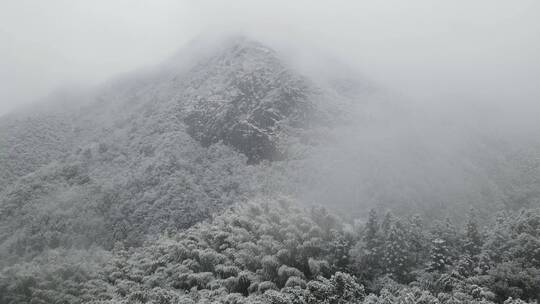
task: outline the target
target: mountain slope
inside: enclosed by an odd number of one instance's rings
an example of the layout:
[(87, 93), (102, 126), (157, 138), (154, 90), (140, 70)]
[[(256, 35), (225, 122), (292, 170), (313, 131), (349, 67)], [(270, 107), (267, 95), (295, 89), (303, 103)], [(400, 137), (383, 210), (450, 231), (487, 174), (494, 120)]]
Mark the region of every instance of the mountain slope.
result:
[(242, 202), (257, 196), (291, 195), (307, 203), (322, 204), (352, 216), (363, 217), (370, 208), (391, 209), (406, 213), (422, 212), (431, 219), (460, 214), (473, 204), (483, 217), (496, 210), (538, 205), (538, 168), (534, 148), (523, 161), (528, 168), (521, 168), (511, 160), (517, 151), (509, 148), (514, 141), (505, 139), (491, 144), (492, 138), (456, 121), (448, 124), (426, 119), (400, 102), (366, 88), (370, 86), (333, 66), (328, 72), (306, 73), (269, 48), (244, 38), (233, 38), (220, 43), (200, 54), (196, 48), (184, 51), (157, 67), (128, 75), (85, 94), (69, 95), (47, 105), (47, 109), (39, 113), (30, 111), (2, 119), (0, 126), (0, 253), (0, 266), (31, 258), (46, 250), (65, 247), (86, 248), (96, 245), (109, 250), (119, 241), (128, 246), (138, 246), (164, 232), (185, 229), (236, 202)]
[(71, 135), (71, 126), (66, 118), (58, 115), (44, 115), (42, 116), (33, 116), (21, 118), (12, 118), (8, 117), (0, 120), (0, 168), (0, 191), (18, 178), (34, 171), (41, 166), (59, 158), (67, 153)]
[(144, 240), (169, 229), (185, 229), (227, 206), (258, 194), (267, 182), (267, 164), (249, 165), (264, 159), (282, 158), (285, 152), (280, 146), (282, 139), (308, 122), (310, 103), (306, 93), (316, 89), (305, 78), (287, 69), (274, 52), (254, 42), (236, 38), (226, 42), (211, 55), (198, 57), (196, 62), (179, 68), (172, 63), (168, 66), (121, 79), (92, 93), (89, 99), (70, 107), (53, 107), (37, 118), (23, 118), (15, 123), (17, 128), (2, 128), (0, 141), (6, 141), (10, 150), (22, 145), (24, 153), (7, 153), (2, 162), (15, 164), (4, 166), (3, 189), (0, 196), (0, 251), (3, 264), (34, 256), (47, 248), (100, 246), (110, 249), (117, 240), (132, 246), (140, 245)]

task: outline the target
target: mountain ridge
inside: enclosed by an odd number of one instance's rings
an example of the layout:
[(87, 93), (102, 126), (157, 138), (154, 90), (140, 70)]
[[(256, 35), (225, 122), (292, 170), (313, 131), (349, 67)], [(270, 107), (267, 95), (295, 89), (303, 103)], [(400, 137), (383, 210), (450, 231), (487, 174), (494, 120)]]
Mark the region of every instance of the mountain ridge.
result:
[[(290, 129), (299, 127), (289, 122), (307, 123), (307, 118), (293, 119), (294, 115), (302, 116), (308, 98), (288, 99), (275, 111), (269, 110), (285, 96), (292, 93), (298, 84), (307, 81), (285, 68), (270, 50), (244, 40), (240, 44), (231, 44), (217, 50), (214, 57), (206, 58), (175, 74), (170, 71), (137, 76), (100, 89), (77, 107), (51, 109), (44, 114), (20, 115), (15, 121), (23, 132), (17, 132), (17, 128), (2, 129), (0, 140), (22, 141), (20, 151), (11, 154), (12, 144), (0, 147), (9, 153), (0, 153), (0, 164), (9, 163), (0, 180), (0, 253), (5, 256), (4, 263), (31, 258), (46, 248), (99, 246), (109, 249), (119, 241), (131, 246), (137, 246), (163, 231), (187, 228), (235, 202), (240, 202), (261, 192), (267, 183), (263, 176), (273, 169), (261, 159), (275, 160), (282, 137), (297, 136)], [(50, 115), (58, 115), (59, 123), (47, 134), (53, 137), (66, 134), (55, 141), (39, 133), (52, 127)], [(216, 94), (224, 95), (225, 109), (207, 100)], [(37, 145), (24, 134), (37, 134), (37, 140), (42, 140), (47, 144)], [(262, 87), (254, 86), (263, 79), (271, 79)], [(194, 124), (196, 120), (203, 121), (202, 125)], [(36, 225), (41, 229), (27, 229)], [(221, 85), (211, 90), (221, 80)]]

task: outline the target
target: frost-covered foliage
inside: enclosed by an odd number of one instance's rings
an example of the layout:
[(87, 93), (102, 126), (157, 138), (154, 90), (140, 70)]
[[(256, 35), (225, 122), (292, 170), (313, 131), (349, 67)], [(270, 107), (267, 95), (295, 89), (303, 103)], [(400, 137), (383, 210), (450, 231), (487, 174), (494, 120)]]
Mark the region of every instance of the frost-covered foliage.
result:
[[(184, 120), (199, 92), (215, 92), (216, 79), (206, 79), (199, 74), (206, 72), (218, 75), (224, 70), (207, 62), (204, 69), (199, 66), (145, 75), (144, 79), (127, 78), (102, 89), (79, 107), (52, 107), (41, 114), (31, 115), (22, 114), (5, 120), (0, 124), (0, 253), (0, 266), (9, 264), (22, 258), (30, 258), (47, 249), (76, 247), (83, 248), (97, 244), (109, 250), (117, 240), (129, 246), (138, 246), (145, 240), (168, 230), (185, 229), (233, 203), (272, 190), (272, 170), (267, 162), (248, 167), (248, 157), (236, 151), (238, 147), (223, 145), (224, 138), (213, 140), (212, 145), (204, 147), (189, 135)], [(232, 72), (243, 73), (236, 65), (226, 67)]]
[(0, 192), (9, 184), (18, 178), (34, 171), (40, 167), (53, 161), (59, 158), (67, 152), (72, 139), (69, 129), (72, 127), (66, 117), (59, 115), (32, 115), (34, 116), (16, 117), (1, 117), (0, 122)]
[[(488, 228), (477, 231), (482, 237), (478, 252), (471, 255), (466, 250), (470, 244), (465, 240), (472, 222), (455, 229), (448, 222), (421, 229), (416, 218), (400, 218), (388, 215), (380, 223), (375, 212), (365, 226), (352, 226), (320, 208), (300, 209), (288, 199), (281, 199), (276, 202), (261, 199), (247, 204), (236, 205), (219, 216), (178, 233), (170, 233), (140, 247), (126, 248), (118, 242), (110, 255), (100, 251), (92, 255), (79, 251), (65, 261), (60, 259), (68, 253), (53, 251), (30, 262), (6, 268), (0, 275), (0, 303), (28, 303), (31, 299), (36, 303), (62, 302), (75, 303), (215, 303), (343, 303), (521, 303), (516, 300), (531, 301), (540, 299), (540, 265), (538, 257), (540, 238), (540, 209), (508, 214), (500, 214)], [(444, 268), (432, 267), (435, 259), (443, 260)], [(434, 249), (446, 246), (446, 250)]]
[(105, 292), (109, 288), (106, 283), (100, 280), (100, 272), (110, 260), (112, 256), (109, 252), (95, 248), (89, 250), (49, 250), (31, 261), (18, 264), (4, 268), (0, 275), (0, 303), (83, 303), (99, 299), (99, 294)]
[[(8, 263), (12, 258), (31, 257), (45, 249), (75, 246), (84, 248), (94, 244), (109, 248), (117, 241), (124, 241), (130, 246), (141, 244), (145, 238), (169, 229), (184, 229), (207, 217), (213, 212), (242, 199), (255, 189), (246, 178), (252, 176), (244, 158), (223, 146), (217, 145), (209, 149), (204, 149), (195, 145), (189, 146), (187, 139), (171, 135), (163, 135), (163, 141), (157, 143), (171, 147), (156, 147), (160, 151), (152, 155), (142, 156), (136, 166), (114, 169), (115, 163), (121, 161), (126, 155), (119, 146), (105, 144), (88, 153), (75, 154), (63, 163), (52, 163), (8, 188), (0, 198), (0, 251), (3, 257), (2, 263)], [(105, 164), (111, 164), (110, 173), (93, 171)]]
[[(462, 130), (445, 129), (406, 115), (376, 114), (387, 106), (367, 99), (357, 83), (301, 74), (271, 49), (241, 38), (229, 42), (206, 55), (173, 59), (157, 69), (131, 75), (86, 94), (63, 97), (67, 101), (36, 112), (24, 112), (0, 119), (0, 303), (437, 303), (520, 303), (540, 299), (539, 210), (502, 213), (486, 228), (481, 227), (493, 210), (538, 206), (539, 170), (536, 147), (515, 154), (506, 142), (492, 144), (484, 137), (472, 135), (463, 140), (452, 136)], [(401, 214), (380, 216), (372, 209), (366, 224), (348, 222), (357, 214), (362, 218), (373, 205)], [(323, 208), (301, 209), (313, 201), (348, 213), (344, 219), (333, 215)], [(472, 201), (479, 209), (466, 220), (462, 215)], [(452, 145), (427, 139), (451, 136)], [(296, 206), (281, 196), (300, 201)], [(424, 217), (407, 216), (419, 210)], [(451, 219), (436, 221), (448, 215)]]
[[(154, 70), (131, 75), (86, 94), (64, 96), (61, 104), (52, 104), (39, 112), (23, 112), (0, 120), (0, 242), (1, 266), (23, 258), (30, 258), (49, 248), (101, 246), (109, 250), (117, 240), (129, 246), (139, 246), (147, 239), (164, 232), (187, 228), (234, 203), (260, 195), (293, 195), (311, 201), (346, 208), (348, 212), (362, 215), (364, 205), (378, 204), (392, 208), (411, 210), (411, 201), (421, 207), (422, 212), (433, 217), (434, 205), (448, 205), (451, 213), (463, 210), (453, 203), (441, 204), (441, 195), (445, 201), (473, 201), (490, 206), (499, 202), (516, 202), (512, 207), (534, 204), (538, 179), (532, 169), (536, 163), (529, 157), (519, 160), (525, 168), (516, 170), (516, 182), (523, 191), (502, 191), (489, 179), (477, 185), (471, 182), (473, 196), (453, 197), (443, 190), (451, 188), (447, 182), (436, 183), (424, 173), (423, 163), (415, 153), (410, 161), (399, 161), (420, 169), (402, 168), (377, 151), (400, 150), (387, 144), (400, 142), (383, 138), (403, 137), (392, 133), (379, 137), (376, 123), (365, 130), (364, 122), (352, 129), (350, 124), (334, 129), (344, 112), (360, 98), (366, 107), (368, 97), (340, 91), (319, 77), (309, 77), (299, 72), (276, 52), (258, 43), (244, 39), (234, 39), (207, 55), (183, 58), (189, 64), (176, 64), (175, 59)], [(359, 163), (343, 161), (343, 150), (355, 158), (369, 153), (353, 176), (335, 178), (333, 169), (353, 168)], [(356, 142), (357, 136), (375, 127), (373, 141)], [(419, 144), (420, 154), (440, 155)], [(451, 163), (446, 157), (428, 157), (446, 165)], [(341, 138), (323, 140), (326, 131)], [(465, 171), (484, 174), (483, 166), (472, 170)], [(407, 173), (410, 169), (423, 175), (414, 177)], [(429, 168), (444, 169), (436, 164), (428, 164)], [(261, 161), (278, 158), (285, 160), (278, 162)], [(356, 147), (343, 146), (344, 141)], [(71, 99), (83, 99), (75, 104)], [(481, 151), (494, 149), (482, 147)]]

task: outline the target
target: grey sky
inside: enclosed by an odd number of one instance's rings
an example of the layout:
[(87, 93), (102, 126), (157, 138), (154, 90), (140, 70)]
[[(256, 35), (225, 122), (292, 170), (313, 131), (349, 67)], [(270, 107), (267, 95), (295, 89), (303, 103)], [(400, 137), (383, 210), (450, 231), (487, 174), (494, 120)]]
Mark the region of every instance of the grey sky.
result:
[(442, 1), (433, 0), (339, 1), (252, 1), (95, 0), (91, 1), (61, 0), (0, 0), (0, 114), (45, 95), (56, 88), (72, 84), (93, 84), (115, 75), (164, 60), (189, 40), (202, 34), (224, 31), (244, 31), (252, 36), (285, 43), (290, 42), (296, 46), (309, 45), (325, 49), (354, 64), (366, 75), (417, 100), (435, 102), (476, 101), (492, 105), (516, 105), (515, 109), (524, 109), (540, 101), (540, 0), (476, 0)]

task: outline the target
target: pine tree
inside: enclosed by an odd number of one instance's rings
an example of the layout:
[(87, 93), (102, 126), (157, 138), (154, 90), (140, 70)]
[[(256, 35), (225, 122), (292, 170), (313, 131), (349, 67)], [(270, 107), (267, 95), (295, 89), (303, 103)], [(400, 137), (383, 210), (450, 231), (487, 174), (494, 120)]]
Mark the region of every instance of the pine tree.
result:
[(361, 273), (361, 276), (370, 280), (377, 276), (380, 272), (382, 246), (384, 241), (380, 233), (380, 229), (378, 221), (378, 216), (375, 210), (372, 209), (369, 214), (368, 220), (365, 227), (365, 232), (363, 237), (364, 245), (362, 256), (358, 269)]
[(378, 222), (378, 217), (376, 211), (373, 209), (371, 209), (369, 214), (368, 221), (366, 224), (365, 230), (364, 241), (366, 245), (366, 249), (370, 251), (371, 251), (379, 245), (378, 238), (379, 227)]
[(332, 237), (332, 241), (330, 242), (330, 246), (333, 257), (332, 261), (339, 271), (345, 271), (349, 265), (350, 261), (349, 252), (351, 248), (351, 245), (349, 241), (338, 233), (334, 233)]
[(422, 221), (420, 215), (415, 215), (409, 220), (408, 225), (408, 231), (410, 248), (412, 255), (414, 265), (421, 265), (427, 258), (428, 251), (429, 247), (429, 243), (424, 233), (424, 229)]
[(481, 249), (482, 243), (482, 238), (478, 229), (477, 223), (475, 219), (475, 209), (471, 208), (466, 226), (464, 245), (465, 252), (472, 256), (479, 254)]
[(386, 272), (393, 275), (398, 280), (403, 281), (405, 280), (411, 266), (411, 262), (409, 247), (406, 232), (402, 224), (398, 220), (391, 225), (389, 229), (388, 236), (385, 243), (383, 262), (384, 266)]
[(448, 250), (448, 256), (447, 260), (450, 264), (457, 260), (461, 253), (462, 243), (462, 237), (458, 232), (458, 230), (455, 226), (447, 217), (444, 221), (438, 222), (433, 227), (430, 232), (431, 236), (430, 239), (433, 240), (439, 238), (445, 241), (445, 245)]
[(430, 253), (429, 270), (442, 272), (446, 270), (447, 266), (451, 264), (451, 259), (449, 255), (449, 251), (447, 243), (444, 239), (438, 238), (432, 239)]
[(394, 222), (394, 217), (392, 213), (393, 212), (388, 211), (385, 215), (383, 220), (381, 224), (381, 230), (385, 237), (387, 237), (393, 222)]

